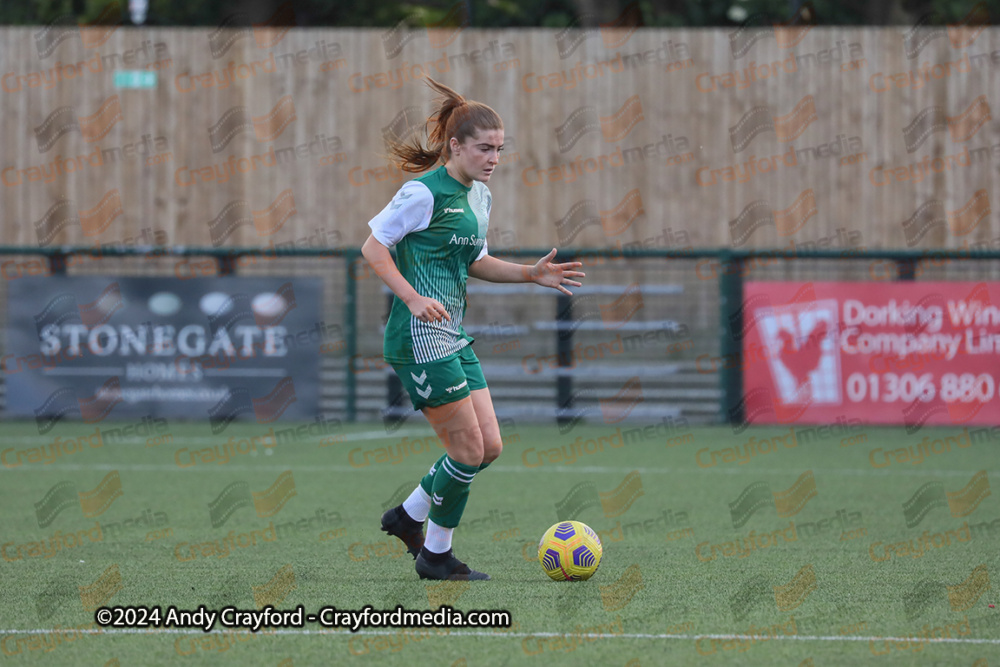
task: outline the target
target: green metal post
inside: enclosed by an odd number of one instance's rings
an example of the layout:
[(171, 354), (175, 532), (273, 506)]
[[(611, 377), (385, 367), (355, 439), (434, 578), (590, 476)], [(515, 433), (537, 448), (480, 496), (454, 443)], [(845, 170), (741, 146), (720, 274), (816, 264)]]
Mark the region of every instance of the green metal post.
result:
[(742, 424), (744, 420), (742, 397), (743, 382), (740, 343), (743, 337), (736, 334), (743, 331), (742, 312), (743, 288), (743, 259), (723, 250), (719, 253), (720, 271), (719, 284), (720, 296), (720, 355), (723, 360), (723, 366), (720, 370), (720, 387), (723, 394), (721, 420), (734, 425)]
[(917, 261), (912, 258), (903, 258), (898, 260), (897, 259), (898, 275), (898, 280), (903, 281), (911, 281), (915, 280)]
[(345, 410), (347, 422), (356, 422), (356, 374), (354, 370), (354, 360), (357, 353), (357, 284), (355, 272), (355, 264), (361, 253), (352, 250), (344, 255), (346, 269), (344, 313), (344, 332), (346, 340), (346, 350), (345, 381), (346, 401)]

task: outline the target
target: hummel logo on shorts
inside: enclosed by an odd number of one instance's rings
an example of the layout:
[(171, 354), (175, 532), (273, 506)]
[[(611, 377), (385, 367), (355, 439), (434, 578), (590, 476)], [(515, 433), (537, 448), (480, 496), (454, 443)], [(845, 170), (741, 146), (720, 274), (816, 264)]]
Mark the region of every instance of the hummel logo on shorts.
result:
[(449, 393), (459, 390), (464, 387), (468, 385), (467, 379), (458, 385), (446, 388), (446, 391)]
[(443, 212), (446, 213), (465, 213), (464, 208), (444, 208)]

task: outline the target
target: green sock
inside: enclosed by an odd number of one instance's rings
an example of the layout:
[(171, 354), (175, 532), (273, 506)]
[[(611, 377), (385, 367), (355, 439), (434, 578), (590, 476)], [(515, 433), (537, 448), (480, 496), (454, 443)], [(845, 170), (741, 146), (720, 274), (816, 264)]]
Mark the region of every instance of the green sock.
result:
[(479, 466), (478, 471), (481, 472), (487, 468), (490, 464), (492, 462), (484, 462)]
[(429, 519), (439, 526), (447, 528), (454, 528), (458, 526), (467, 502), (470, 484), (478, 470), (478, 466), (462, 464), (447, 456), (435, 474), (431, 497), (431, 505), (429, 515)]
[(430, 496), (432, 492), (434, 476), (437, 471), (441, 466), (448, 454), (443, 454), (436, 463), (432, 465), (428, 473), (421, 479), (420, 484), (421, 488)]

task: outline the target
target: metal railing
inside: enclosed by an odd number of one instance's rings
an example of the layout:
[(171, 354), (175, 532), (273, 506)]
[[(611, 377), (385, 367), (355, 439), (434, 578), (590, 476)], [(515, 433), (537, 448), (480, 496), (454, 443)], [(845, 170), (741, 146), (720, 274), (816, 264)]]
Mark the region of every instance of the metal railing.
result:
[[(914, 280), (919, 262), (972, 261), (1000, 260), (1000, 250), (979, 249), (892, 249), (832, 248), (828, 249), (640, 248), (589, 249), (577, 248), (560, 251), (559, 261), (609, 259), (716, 260), (718, 264), (719, 320), (719, 350), (722, 358), (737, 358), (740, 353), (740, 340), (730, 331), (742, 331), (742, 294), (747, 262), (753, 260), (884, 260), (897, 265), (896, 280)], [(355, 362), (358, 356), (358, 336), (357, 261), (363, 261), (360, 248), (285, 248), (272, 246), (266, 248), (234, 247), (136, 246), (132, 247), (70, 246), (0, 246), (0, 255), (33, 255), (46, 257), (52, 274), (66, 274), (69, 256), (84, 255), (99, 257), (211, 257), (217, 261), (218, 276), (235, 275), (240, 257), (335, 257), (344, 259), (345, 281), (343, 312), (346, 364), (344, 375), (345, 399), (344, 412), (347, 422), (357, 419), (357, 392)], [(728, 364), (719, 369), (719, 385), (722, 395), (720, 421), (741, 422), (742, 372), (739, 364)], [(559, 322), (570, 318), (573, 297), (557, 293), (556, 320), (553, 327), (559, 359), (568, 358), (572, 345), (572, 329)], [(570, 408), (573, 375), (561, 373), (557, 380), (558, 409)], [(550, 248), (491, 250), (494, 256), (537, 259), (547, 254)]]

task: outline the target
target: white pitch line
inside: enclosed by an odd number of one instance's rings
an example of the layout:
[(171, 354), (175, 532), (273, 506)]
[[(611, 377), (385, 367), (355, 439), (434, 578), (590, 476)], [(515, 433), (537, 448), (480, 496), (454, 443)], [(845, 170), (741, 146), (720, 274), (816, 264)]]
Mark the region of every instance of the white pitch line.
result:
[[(933, 638), (913, 637), (780, 635), (766, 638), (756, 635), (718, 634), (646, 634), (634, 633), (612, 634), (587, 634), (544, 632), (535, 633), (494, 631), (456, 631), (452, 628), (421, 627), (408, 627), (391, 630), (331, 630), (283, 629), (261, 631), (260, 636), (284, 635), (295, 636), (351, 636), (366, 635), (379, 636), (403, 634), (408, 630), (413, 632), (426, 631), (451, 630), (437, 635), (441, 637), (483, 637), (504, 639), (509, 638), (565, 638), (598, 639), (689, 640), (707, 639), (730, 640), (752, 640), (759, 643), (778, 640), (788, 641), (917, 642), (931, 644), (977, 644), (1000, 645), (1000, 639), (976, 638)], [(101, 635), (196, 635), (203, 637), (209, 635), (252, 634), (245, 630), (231, 630), (204, 632), (194, 629), (152, 628), (148, 629), (126, 628), (94, 629), (59, 628), (55, 629), (0, 629), (0, 634), (19, 634), (23, 635), (69, 633)]]
[[(435, 434), (429, 429), (405, 429), (390, 434), (384, 431), (368, 431), (351, 434), (338, 433), (321, 436), (307, 436), (316, 439), (331, 437), (342, 438), (345, 443), (350, 440), (365, 440), (390, 439), (400, 436), (416, 435), (431, 436)], [(21, 437), (5, 435), (0, 435), (0, 445), (21, 444), (52, 444), (56, 438), (75, 439), (67, 436), (58, 435), (48, 436), (27, 436)], [(225, 444), (229, 439), (221, 434), (213, 438), (198, 436), (191, 437), (181, 436), (176, 441), (166, 444), (173, 444), (218, 445)], [(172, 434), (168, 433), (156, 433), (144, 438), (140, 436), (123, 438), (114, 443), (107, 443), (103, 446), (131, 446), (145, 444), (148, 439)], [(241, 438), (229, 436), (237, 441), (261, 437), (259, 434)]]
[[(578, 473), (627, 473), (637, 471), (641, 474), (678, 474), (687, 475), (701, 473), (760, 476), (761, 475), (786, 475), (794, 473), (792, 469), (777, 469), (773, 468), (765, 470), (741, 467), (733, 468), (690, 468), (686, 467), (650, 468), (631, 466), (618, 467), (598, 466), (577, 466), (571, 464), (560, 467), (539, 466), (530, 468), (519, 466), (491, 466), (490, 470), (501, 472), (541, 472), (550, 473), (555, 472)], [(930, 469), (926, 470), (894, 469), (887, 468), (883, 470), (863, 469), (834, 469), (810, 468), (815, 474), (845, 476), (882, 476), (899, 475), (934, 476), (938, 475), (964, 477), (974, 474), (978, 470), (944, 470)], [(987, 474), (997, 474), (994, 470)]]
[[(146, 471), (151, 472), (216, 472), (223, 466), (228, 470), (249, 471), (282, 471), (290, 469), (297, 473), (320, 472), (338, 472), (345, 473), (366, 472), (385, 473), (385, 466), (380, 463), (359, 467), (349, 465), (302, 463), (265, 463), (254, 465), (226, 463), (200, 462), (189, 467), (166, 464), (91, 463), (69, 464), (27, 464), (14, 468), (0, 467), (0, 473), (90, 470)], [(704, 473), (713, 474), (764, 476), (785, 476), (796, 474), (798, 470), (784, 469), (708, 468), (651, 468), (632, 466), (588, 466), (534, 467), (493, 465), (488, 470), (494, 473), (599, 473), (627, 474), (635, 471), (645, 475), (695, 475)], [(831, 469), (811, 468), (815, 475), (848, 476), (876, 476), (885, 477), (894, 475), (968, 477), (978, 471), (946, 470), (904, 470)], [(1000, 470), (987, 470), (987, 475), (1000, 475)], [(426, 462), (417, 462), (418, 466), (425, 466)]]

